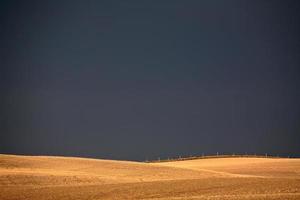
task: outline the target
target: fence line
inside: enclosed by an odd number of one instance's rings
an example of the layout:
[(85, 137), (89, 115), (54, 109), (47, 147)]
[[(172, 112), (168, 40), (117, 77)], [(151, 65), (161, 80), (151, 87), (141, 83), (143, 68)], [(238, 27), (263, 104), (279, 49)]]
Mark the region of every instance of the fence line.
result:
[(176, 157), (173, 158), (169, 157), (166, 159), (161, 159), (161, 157), (160, 157), (156, 160), (147, 160), (144, 162), (150, 163), (165, 162), (180, 161), (189, 160), (202, 159), (219, 158), (225, 158), (240, 157), (257, 158), (292, 158), (289, 156), (284, 157), (282, 156), (275, 156), (267, 154), (267, 153), (263, 155), (253, 154), (254, 155), (246, 154), (239, 154), (225, 155), (227, 154), (220, 155), (218, 152), (217, 155), (204, 155), (204, 154), (197, 156), (192, 156), (184, 157), (180, 156)]

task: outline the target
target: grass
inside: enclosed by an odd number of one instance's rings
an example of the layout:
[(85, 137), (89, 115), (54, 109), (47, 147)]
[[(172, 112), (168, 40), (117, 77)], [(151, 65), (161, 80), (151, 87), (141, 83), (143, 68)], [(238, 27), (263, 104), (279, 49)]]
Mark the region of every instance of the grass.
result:
[(164, 160), (149, 163), (139, 162), (108, 160), (64, 157), (0, 155), (0, 200), (17, 200), (28, 199), (32, 200), (75, 199), (85, 200), (90, 199), (100, 200), (123, 199), (156, 199), (160, 200), (179, 199), (239, 199), (243, 200), (254, 199), (300, 199), (300, 159), (291, 159), (271, 157), (236, 156), (219, 155), (218, 157), (208, 156), (201, 158), (181, 158), (186, 160), (168, 162)]

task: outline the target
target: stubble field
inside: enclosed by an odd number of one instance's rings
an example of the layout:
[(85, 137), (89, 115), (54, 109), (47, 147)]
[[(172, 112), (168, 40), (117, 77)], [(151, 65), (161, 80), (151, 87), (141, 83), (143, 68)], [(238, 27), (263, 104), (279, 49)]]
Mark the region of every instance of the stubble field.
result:
[(300, 199), (300, 159), (266, 158), (216, 158), (154, 163), (149, 163), (93, 159), (65, 157), (0, 155), (0, 200), (17, 200), (28, 199), (32, 200), (77, 199), (155, 199), (161, 200), (168, 199), (266, 199)]

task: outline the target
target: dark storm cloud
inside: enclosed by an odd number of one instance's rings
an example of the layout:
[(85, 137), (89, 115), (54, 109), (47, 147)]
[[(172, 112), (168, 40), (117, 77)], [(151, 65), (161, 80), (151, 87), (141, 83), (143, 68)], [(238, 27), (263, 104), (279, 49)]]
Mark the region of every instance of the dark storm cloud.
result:
[(299, 12), (300, 4), (296, 1), (250, 1), (159, 1), (155, 2), (139, 1), (134, 2), (108, 1), (1, 1), (0, 12), (0, 133), (0, 153), (63, 155), (72, 155), (119, 159), (140, 159), (184, 155), (221, 152), (226, 153), (264, 153), (284, 155), (299, 156), (300, 144), (299, 132), (300, 128), (299, 58), (300, 48)]

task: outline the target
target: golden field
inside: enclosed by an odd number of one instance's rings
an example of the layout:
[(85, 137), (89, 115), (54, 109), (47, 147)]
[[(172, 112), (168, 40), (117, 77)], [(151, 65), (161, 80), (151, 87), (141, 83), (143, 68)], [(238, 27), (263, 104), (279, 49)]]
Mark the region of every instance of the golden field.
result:
[(201, 159), (167, 162), (149, 163), (81, 158), (67, 157), (0, 155), (0, 200), (19, 200), (26, 199), (30, 200), (79, 199), (155, 199), (159, 200), (172, 199), (176, 200), (187, 199), (253, 199), (300, 199), (300, 159), (268, 158), (219, 158)]

